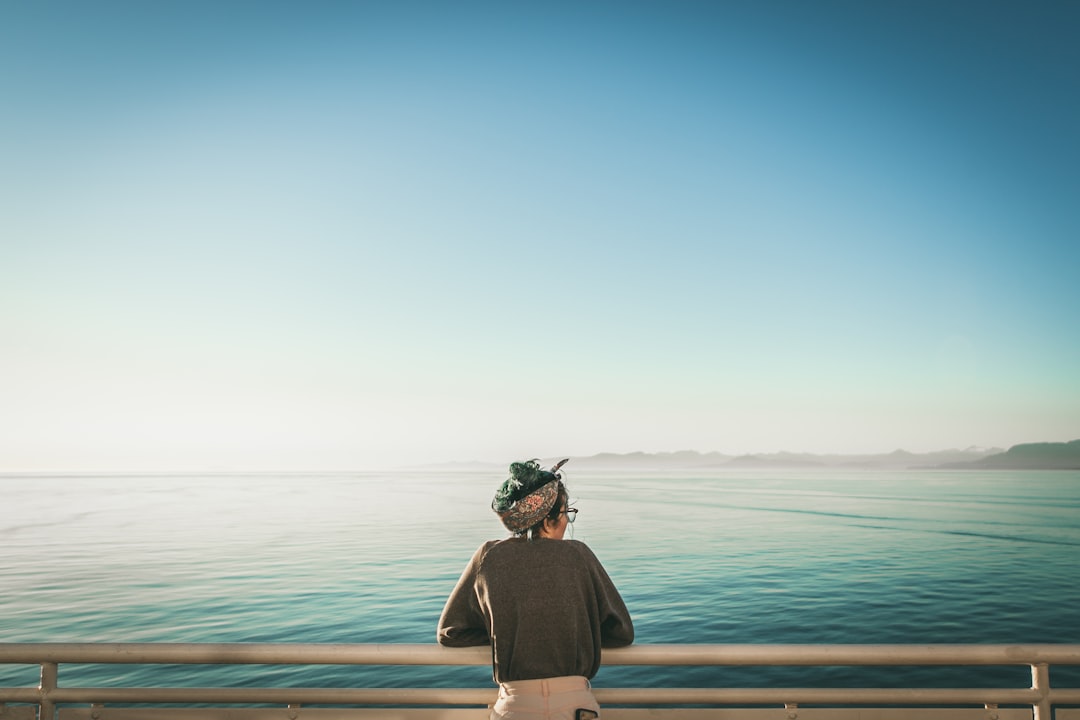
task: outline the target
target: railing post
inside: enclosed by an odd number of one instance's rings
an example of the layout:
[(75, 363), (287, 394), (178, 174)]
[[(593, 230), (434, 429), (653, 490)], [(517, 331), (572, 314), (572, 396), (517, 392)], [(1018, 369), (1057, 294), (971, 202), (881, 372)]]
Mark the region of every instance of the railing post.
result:
[(50, 698), (52, 691), (56, 689), (58, 681), (58, 664), (55, 662), (43, 662), (41, 665), (41, 671), (39, 689), (40, 694), (38, 720), (54, 720), (55, 714), (55, 704)]
[(1052, 720), (1051, 706), (1049, 699), (1049, 664), (1044, 663), (1031, 665), (1032, 679), (1032, 689), (1036, 691), (1038, 698), (1037, 703), (1033, 705), (1033, 720)]

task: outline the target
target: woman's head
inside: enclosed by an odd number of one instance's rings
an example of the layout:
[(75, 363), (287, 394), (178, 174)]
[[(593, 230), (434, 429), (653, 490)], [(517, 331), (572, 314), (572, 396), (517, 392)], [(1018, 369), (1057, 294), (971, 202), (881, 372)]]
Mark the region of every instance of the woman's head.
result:
[(505, 527), (516, 535), (532, 539), (541, 535), (546, 521), (558, 525), (561, 521), (561, 516), (567, 505), (568, 495), (558, 470), (567, 460), (560, 461), (550, 471), (542, 469), (536, 460), (511, 463), (509, 477), (498, 490), (492, 503), (492, 508), (500, 517)]

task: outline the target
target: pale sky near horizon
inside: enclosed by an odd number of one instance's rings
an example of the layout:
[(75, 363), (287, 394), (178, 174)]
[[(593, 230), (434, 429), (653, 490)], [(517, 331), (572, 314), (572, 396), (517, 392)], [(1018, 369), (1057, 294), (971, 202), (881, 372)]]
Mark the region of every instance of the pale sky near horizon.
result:
[(1080, 438), (1080, 8), (1077, 2), (411, 2), (8, 2), (0, 10), (0, 470), (348, 470), (403, 464), (642, 451), (914, 452)]

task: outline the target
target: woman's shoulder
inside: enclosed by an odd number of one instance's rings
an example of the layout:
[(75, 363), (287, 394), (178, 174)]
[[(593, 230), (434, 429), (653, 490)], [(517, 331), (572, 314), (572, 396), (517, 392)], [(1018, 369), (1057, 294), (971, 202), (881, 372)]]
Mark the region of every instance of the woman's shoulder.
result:
[(481, 544), (474, 553), (470, 563), (478, 565), (483, 562), (483, 560), (493, 548), (501, 542), (500, 540), (488, 540)]
[(476, 552), (478, 559), (490, 555), (509, 555), (507, 556), (545, 554), (578, 555), (590, 558), (594, 557), (592, 552), (584, 542), (570, 539), (561, 540), (547, 539), (528, 540), (520, 537), (510, 537), (499, 540), (493, 540), (487, 541), (480, 546)]
[(584, 542), (577, 540), (569, 539), (562, 542), (574, 549), (574, 551), (585, 559), (590, 562), (599, 562), (592, 550)]
[(586, 543), (580, 540), (572, 539), (563, 539), (564, 543), (570, 546), (589, 552), (591, 551)]

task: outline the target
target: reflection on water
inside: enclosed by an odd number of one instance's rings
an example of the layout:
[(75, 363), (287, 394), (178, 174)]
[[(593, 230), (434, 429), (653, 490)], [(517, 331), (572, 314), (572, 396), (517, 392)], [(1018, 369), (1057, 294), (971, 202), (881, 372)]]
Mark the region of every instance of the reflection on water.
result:
[[(568, 473), (571, 493), (581, 511), (573, 532), (595, 550), (623, 592), (637, 625), (639, 643), (989, 643), (1080, 642), (1080, 580), (1075, 570), (1080, 536), (1080, 472), (774, 472), (691, 475)], [(444, 599), (477, 544), (504, 535), (488, 504), (502, 474), (404, 473), (290, 476), (0, 477), (0, 548), (0, 626), (4, 642), (431, 642)], [(405, 668), (388, 672), (359, 668), (187, 668), (174, 671), (167, 684), (212, 684), (227, 681), (328, 685), (486, 684), (485, 668)], [(604, 668), (597, 682), (693, 685), (833, 684), (850, 680), (851, 669), (690, 669)], [(65, 685), (79, 677), (160, 683), (162, 668), (65, 668)], [(36, 683), (34, 669), (0, 668), (0, 682)], [(865, 682), (896, 683), (896, 671), (863, 670)], [(962, 681), (976, 686), (992, 679), (996, 670)]]

